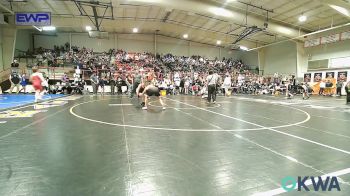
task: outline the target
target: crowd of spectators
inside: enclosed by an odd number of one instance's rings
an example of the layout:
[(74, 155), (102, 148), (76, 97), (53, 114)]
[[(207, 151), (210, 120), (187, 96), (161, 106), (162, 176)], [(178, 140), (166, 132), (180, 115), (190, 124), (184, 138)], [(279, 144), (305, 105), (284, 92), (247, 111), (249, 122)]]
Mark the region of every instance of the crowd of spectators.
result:
[[(158, 84), (164, 88), (168, 89), (168, 93), (193, 94), (203, 94), (206, 89), (206, 78), (210, 69), (220, 76), (219, 87), (224, 92), (230, 91), (234, 93), (259, 94), (266, 94), (273, 93), (284, 90), (286, 86), (284, 81), (288, 81), (289, 79), (280, 75), (272, 77), (263, 77), (259, 75), (257, 70), (252, 70), (240, 60), (230, 58), (216, 59), (209, 59), (198, 55), (189, 57), (167, 54), (163, 55), (144, 52), (142, 53), (133, 53), (122, 50), (111, 49), (104, 52), (94, 52), (93, 49), (81, 48), (74, 46), (70, 47), (68, 43), (63, 46), (55, 46), (53, 50), (45, 50), (41, 48), (37, 49), (37, 65), (47, 64), (49, 66), (59, 66), (63, 64), (73, 65), (82, 71), (80, 76), (83, 81), (88, 81), (88, 83), (100, 88), (104, 92), (104, 85), (120, 85), (116, 88), (119, 93), (123, 92), (120, 86), (130, 86), (133, 82), (133, 76), (141, 71), (144, 74), (151, 72), (155, 74)], [(70, 80), (78, 81), (77, 75)], [(94, 74), (95, 83), (90, 78)], [(69, 82), (61, 80), (65, 84), (69, 84)]]
[[(41, 48), (37, 49), (37, 65), (47, 64), (49, 66), (60, 66), (61, 64), (72, 65), (81, 70), (81, 74), (77, 74), (71, 80), (78, 81), (86, 81), (92, 85), (91, 75), (95, 74), (96, 84), (103, 92), (105, 85), (117, 86), (117, 92), (122, 93), (121, 86), (131, 86), (136, 73), (146, 74), (150, 72), (154, 74), (158, 84), (164, 88), (168, 89), (168, 93), (193, 94), (201, 94), (205, 91), (206, 83), (205, 79), (210, 69), (220, 76), (220, 84), (219, 89), (226, 93), (229, 89), (231, 93), (259, 94), (276, 94), (283, 93), (288, 89), (288, 85), (293, 86), (295, 92), (299, 92), (303, 89), (298, 87), (297, 80), (293, 79), (293, 75), (282, 75), (277, 73), (272, 76), (262, 76), (258, 74), (258, 70), (252, 70), (240, 60), (230, 58), (216, 59), (209, 59), (202, 56), (193, 56), (187, 57), (170, 54), (154, 54), (145, 52), (141, 53), (133, 53), (122, 50), (111, 49), (104, 52), (95, 52), (91, 49), (85, 48), (81, 48), (74, 46), (70, 47), (68, 43), (63, 46), (55, 46), (53, 50), (45, 50)], [(70, 84), (66, 81), (61, 82), (65, 84)], [(81, 80), (77, 79), (80, 76)]]

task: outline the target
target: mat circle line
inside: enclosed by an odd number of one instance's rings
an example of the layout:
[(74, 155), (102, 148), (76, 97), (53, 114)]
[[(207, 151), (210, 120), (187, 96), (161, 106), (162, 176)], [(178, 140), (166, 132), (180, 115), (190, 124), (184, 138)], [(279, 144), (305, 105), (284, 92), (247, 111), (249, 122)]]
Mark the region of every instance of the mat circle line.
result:
[[(174, 109), (187, 110), (198, 110), (198, 109), (191, 107), (187, 107), (179, 108), (166, 106), (166, 108)], [(220, 104), (215, 104), (215, 106), (211, 107), (205, 107), (205, 109), (208, 109), (217, 108), (221, 106)], [(162, 106), (153, 105), (152, 103), (156, 102), (157, 101), (152, 101), (147, 104), (154, 107), (157, 107), (161, 108)]]
[(165, 130), (172, 131), (193, 132), (235, 132), (254, 131), (259, 130), (274, 129), (281, 128), (290, 127), (305, 123), (305, 122), (309, 121), (311, 117), (310, 116), (307, 112), (300, 109), (286, 106), (282, 106), (280, 107), (285, 107), (299, 111), (305, 114), (306, 118), (302, 121), (294, 123), (286, 124), (277, 126), (269, 127), (252, 128), (244, 129), (234, 129), (230, 130), (216, 129), (182, 129), (176, 128), (158, 127), (140, 126), (136, 125), (132, 125), (113, 123), (98, 120), (87, 118), (77, 114), (74, 112), (74, 108), (75, 108), (82, 105), (94, 102), (107, 100), (108, 99), (104, 99), (100, 100), (95, 100), (83, 102), (75, 105), (70, 108), (70, 113), (74, 116), (81, 119), (92, 122), (109, 125), (114, 126), (125, 127), (142, 129), (153, 130)]

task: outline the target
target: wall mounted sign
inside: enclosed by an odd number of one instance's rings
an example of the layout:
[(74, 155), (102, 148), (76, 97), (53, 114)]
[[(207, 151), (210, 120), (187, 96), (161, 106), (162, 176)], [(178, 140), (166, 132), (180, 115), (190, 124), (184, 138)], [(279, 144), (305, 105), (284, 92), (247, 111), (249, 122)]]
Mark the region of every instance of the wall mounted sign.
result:
[(29, 26), (50, 26), (51, 24), (51, 14), (50, 12), (46, 12), (28, 13), (20, 12), (22, 13), (15, 13), (15, 23), (16, 25)]

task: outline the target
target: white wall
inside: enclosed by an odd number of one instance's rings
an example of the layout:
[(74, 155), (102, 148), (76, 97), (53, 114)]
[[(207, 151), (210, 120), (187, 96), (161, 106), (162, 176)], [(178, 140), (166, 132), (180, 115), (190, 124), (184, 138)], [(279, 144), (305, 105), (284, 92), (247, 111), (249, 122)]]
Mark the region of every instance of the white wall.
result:
[(3, 55), (3, 48), (2, 50), (3, 46), (2, 31), (0, 28), (0, 70), (1, 72), (4, 68)]
[(211, 59), (215, 59), (213, 58), (218, 57), (219, 59), (220, 53), (220, 48), (218, 47), (214, 47), (206, 45), (195, 43), (191, 43), (190, 50), (190, 55), (198, 55)]
[(189, 50), (189, 42), (185, 40), (182, 40), (168, 37), (162, 36), (157, 36), (157, 53), (165, 55), (164, 54), (170, 53), (174, 55), (183, 56), (188, 56), (190, 55)]
[[(88, 48), (92, 48), (95, 50), (93, 51), (100, 52), (107, 51), (112, 48), (114, 47), (114, 40), (113, 36), (110, 36), (109, 39), (99, 39), (91, 38), (86, 34), (72, 34), (71, 37), (72, 42), (71, 43), (72, 46), (84, 47)], [(69, 41), (69, 34), (66, 34), (64, 35), (68, 37), (68, 43)], [(66, 42), (62, 42), (60, 45), (64, 44)]]
[(15, 46), (17, 30), (15, 27), (11, 26), (5, 26), (0, 28), (1, 33), (2, 49), (2, 59), (3, 65), (0, 69), (6, 69), (10, 68), (11, 64), (13, 61)]
[(308, 60), (318, 60), (334, 58), (345, 57), (350, 56), (350, 40), (344, 40), (346, 41), (342, 41), (330, 44), (322, 45), (314, 47), (306, 48), (306, 52), (312, 57)]
[(283, 43), (274, 45), (264, 48), (264, 62), (261, 64), (264, 64), (263, 71), (264, 69), (264, 75), (269, 75), (273, 74), (277, 72), (281, 74), (296, 74), (297, 62), (297, 52), (296, 43), (294, 42), (285, 42)]
[(303, 78), (304, 76), (303, 74), (307, 72), (308, 60), (308, 56), (306, 51), (304, 47), (304, 43), (298, 43), (296, 44), (297, 50), (297, 78)]
[[(107, 51), (112, 48), (122, 49), (131, 52), (148, 52), (155, 53), (155, 39), (154, 35), (134, 34), (117, 34), (109, 33), (109, 39), (99, 39), (91, 38), (85, 33), (72, 33), (71, 38), (71, 42), (73, 46), (92, 48), (98, 52)], [(185, 56), (198, 55), (204, 56), (214, 60), (215, 57), (228, 58), (232, 57), (237, 58), (240, 56), (238, 52), (214, 46), (191, 42), (184, 40), (157, 35), (156, 42), (156, 53), (163, 54), (171, 53), (175, 55)], [(53, 48), (54, 45), (62, 45), (65, 43), (70, 41), (70, 33), (57, 33), (57, 36), (35, 35), (34, 38), (34, 47)], [(27, 36), (21, 34), (19, 36)]]
[(224, 50), (222, 47), (221, 51), (221, 55), (222, 59), (223, 57), (227, 58), (240, 59), (241, 55), (241, 53), (239, 51), (235, 50), (230, 50), (225, 48)]
[(246, 65), (250, 65), (253, 69), (253, 67), (258, 67), (259, 64), (258, 59), (258, 52), (256, 51), (248, 51), (244, 52), (245, 51), (241, 52), (240, 58)]
[(15, 48), (16, 49), (23, 51), (27, 51), (27, 50), (32, 48), (32, 32), (31, 30), (23, 29), (18, 29), (17, 32), (17, 34)]
[(149, 52), (154, 53), (154, 35), (131, 34), (130, 34), (119, 34), (115, 35), (117, 38), (116, 42), (118, 50), (119, 49), (121, 49), (132, 52)]
[(34, 37), (34, 48), (43, 47), (43, 48), (52, 49), (54, 48), (54, 45), (59, 46), (63, 45), (68, 42), (69, 44), (69, 34), (63, 33), (57, 33), (57, 35), (53, 35), (47, 36), (49, 35), (43, 35), (35, 34)]

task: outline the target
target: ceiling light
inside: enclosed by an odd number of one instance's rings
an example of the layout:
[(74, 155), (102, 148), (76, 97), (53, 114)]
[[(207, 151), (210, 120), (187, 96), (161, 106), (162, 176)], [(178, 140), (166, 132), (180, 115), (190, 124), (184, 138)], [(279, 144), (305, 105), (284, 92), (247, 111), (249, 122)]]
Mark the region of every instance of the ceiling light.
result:
[(240, 49), (246, 51), (249, 49), (245, 46), (240, 46)]
[(52, 26), (44, 26), (42, 29), (45, 31), (52, 31), (56, 30), (56, 27)]
[(183, 38), (187, 39), (188, 38), (188, 34), (184, 34), (183, 37)]
[(289, 35), (291, 35), (293, 33), (289, 28), (283, 27), (278, 27), (277, 30), (282, 33)]
[(301, 22), (305, 22), (307, 20), (307, 16), (303, 15), (302, 15), (297, 19)]
[(349, 10), (346, 9), (342, 7), (334, 5), (328, 5), (331, 7), (342, 14), (346, 16), (350, 17), (350, 14)]
[(233, 13), (230, 11), (226, 9), (222, 8), (214, 7), (212, 7), (208, 10), (212, 13), (216, 15), (227, 17), (233, 17)]
[(132, 32), (133, 30), (133, 33), (138, 33), (138, 28), (133, 28)]
[(43, 29), (33, 25), (34, 28), (41, 32)]
[(226, 0), (227, 3), (229, 3), (237, 1), (238, 0)]
[(86, 31), (91, 31), (92, 29), (92, 27), (91, 26), (87, 26), (85, 27)]
[(216, 44), (219, 45), (221, 45), (222, 41), (221, 43), (221, 40), (217, 40)]

